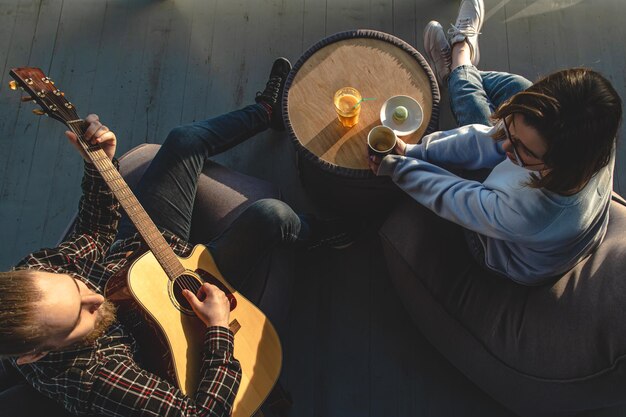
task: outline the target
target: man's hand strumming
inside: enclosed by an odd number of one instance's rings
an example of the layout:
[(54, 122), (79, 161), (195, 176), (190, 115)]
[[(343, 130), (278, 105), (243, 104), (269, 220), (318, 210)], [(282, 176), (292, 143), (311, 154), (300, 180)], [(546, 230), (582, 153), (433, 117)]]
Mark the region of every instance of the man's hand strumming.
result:
[(207, 327), (216, 326), (229, 327), (230, 303), (224, 292), (214, 285), (208, 283), (204, 283), (195, 295), (190, 290), (183, 290), (183, 294), (191, 306), (196, 315), (204, 322)]

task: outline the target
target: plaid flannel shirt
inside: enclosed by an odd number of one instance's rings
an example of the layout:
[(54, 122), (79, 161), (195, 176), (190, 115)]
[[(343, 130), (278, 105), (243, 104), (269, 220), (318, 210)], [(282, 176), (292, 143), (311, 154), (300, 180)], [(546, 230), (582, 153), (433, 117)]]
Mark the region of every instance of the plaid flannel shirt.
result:
[[(70, 412), (77, 415), (132, 416), (230, 416), (241, 375), (241, 367), (233, 355), (234, 336), (230, 330), (222, 327), (209, 327), (205, 337), (203, 362), (200, 370), (201, 382), (193, 398), (186, 396), (172, 384), (144, 370), (139, 366), (141, 353), (129, 331), (117, 321), (92, 347), (52, 352), (35, 363), (18, 366), (13, 359), (12, 364), (36, 390), (60, 403)], [(138, 235), (118, 242), (111, 248), (120, 216), (118, 203), (95, 168), (87, 163), (82, 183), (83, 195), (80, 200), (78, 219), (74, 232), (56, 248), (42, 249), (29, 255), (16, 265), (14, 269), (35, 269), (68, 274), (83, 281), (89, 288), (101, 293), (107, 280), (127, 263), (126, 253), (139, 249), (141, 241)], [(185, 256), (190, 253), (192, 246), (176, 236), (164, 231), (164, 236), (178, 255)]]

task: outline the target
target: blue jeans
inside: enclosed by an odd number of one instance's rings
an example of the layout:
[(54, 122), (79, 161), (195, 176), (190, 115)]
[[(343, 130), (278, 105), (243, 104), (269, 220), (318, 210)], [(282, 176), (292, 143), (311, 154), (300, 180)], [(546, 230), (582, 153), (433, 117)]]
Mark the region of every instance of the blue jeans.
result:
[(521, 76), (502, 72), (486, 71), (479, 71), (476, 67), (469, 65), (463, 65), (454, 69), (450, 74), (448, 81), (448, 87), (451, 109), (458, 126), (464, 126), (470, 124), (492, 125), (490, 117), (494, 110), (513, 95), (528, 88), (533, 83)]
[[(172, 130), (140, 181), (135, 193), (140, 202), (156, 225), (188, 241), (190, 236), (192, 214), (198, 179), (207, 158), (227, 150), (269, 128), (269, 118), (266, 110), (259, 103), (211, 119), (178, 127)], [(282, 201), (271, 199), (263, 199), (252, 204), (219, 236), (206, 243), (224, 277), (236, 288), (254, 300), (255, 295), (246, 294), (248, 284), (247, 279), (255, 268), (267, 260), (273, 249), (279, 244), (285, 242), (305, 242), (310, 234), (307, 222)], [(125, 214), (120, 224), (117, 240), (124, 239), (136, 233), (134, 226)]]

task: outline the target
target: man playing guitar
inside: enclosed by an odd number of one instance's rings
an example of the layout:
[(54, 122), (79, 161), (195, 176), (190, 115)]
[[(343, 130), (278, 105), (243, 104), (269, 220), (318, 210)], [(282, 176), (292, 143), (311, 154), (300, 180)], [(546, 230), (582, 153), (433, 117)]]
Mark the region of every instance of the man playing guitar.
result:
[[(139, 367), (141, 355), (124, 320), (116, 321), (114, 306), (101, 295), (108, 279), (129, 261), (128, 255), (141, 249), (141, 239), (126, 215), (117, 228), (120, 217), (119, 204), (77, 142), (77, 135), (69, 131), (65, 133), (86, 159), (78, 221), (74, 232), (56, 248), (40, 250), (27, 256), (10, 271), (0, 273), (0, 354), (39, 392), (52, 399), (73, 415), (135, 416), (229, 416), (241, 377), (240, 364), (233, 356), (234, 335), (229, 328), (229, 300), (220, 288), (205, 282), (195, 294), (187, 290), (182, 292), (195, 313), (207, 326), (198, 390), (185, 396), (176, 386)], [(193, 247), (189, 244), (190, 224), (198, 177), (207, 158), (231, 148), (269, 127), (283, 130), (281, 98), (285, 80), (292, 66), (285, 58), (279, 58), (274, 63), (265, 90), (257, 94), (256, 103), (216, 118), (179, 127), (171, 131), (138, 186), (137, 197), (176, 254), (185, 257)], [(278, 200), (262, 200), (253, 204), (237, 218), (227, 230), (207, 245), (220, 271), (235, 288), (242, 289), (255, 266), (270, 254), (272, 248), (283, 242), (332, 241), (314, 231), (309, 217), (296, 215), (290, 207)], [(99, 143), (106, 154), (115, 163), (116, 136), (94, 114), (87, 116), (88, 127), (83, 137), (92, 144)]]

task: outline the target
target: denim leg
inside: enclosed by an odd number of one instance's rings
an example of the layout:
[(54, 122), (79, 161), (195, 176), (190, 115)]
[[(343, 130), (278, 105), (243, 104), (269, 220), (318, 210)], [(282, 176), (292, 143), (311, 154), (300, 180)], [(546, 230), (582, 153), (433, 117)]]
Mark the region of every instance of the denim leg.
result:
[(463, 65), (454, 69), (450, 74), (448, 82), (448, 87), (451, 109), (458, 126), (463, 126), (476, 123), (486, 125), (490, 125), (491, 123), (489, 118), (493, 111), (493, 106), (483, 86), (483, 81), (480, 72), (476, 67), (469, 65)]
[(529, 87), (532, 83), (528, 80), (518, 75), (501, 72), (490, 71), (486, 72), (480, 71), (474, 66), (463, 65), (456, 68), (451, 72), (448, 83), (451, 109), (458, 126), (462, 126), (475, 123), (486, 125), (491, 125), (490, 116), (498, 106), (516, 93)]
[(532, 85), (532, 82), (519, 75), (502, 72), (496, 72), (492, 71), (484, 72), (481, 71), (480, 74), (482, 78), (484, 89), (495, 109), (497, 108), (504, 102), (515, 94), (526, 89)]
[(306, 219), (297, 215), (287, 204), (279, 200), (271, 199), (263, 199), (252, 204), (219, 236), (214, 239), (207, 245), (215, 260), (220, 271), (231, 285), (245, 294), (246, 287), (252, 284), (248, 282), (248, 278), (255, 269), (267, 259), (278, 244), (285, 243), (305, 242), (310, 234)]
[[(185, 240), (189, 239), (191, 219), (198, 178), (203, 168), (206, 159), (233, 147), (258, 133), (267, 129), (269, 125), (269, 118), (267, 112), (261, 104), (255, 104), (233, 112), (222, 115), (212, 119), (178, 127), (172, 130), (140, 181), (135, 192), (138, 199), (156, 225), (171, 232)], [(131, 236), (136, 230), (125, 214), (120, 224), (117, 240)]]

